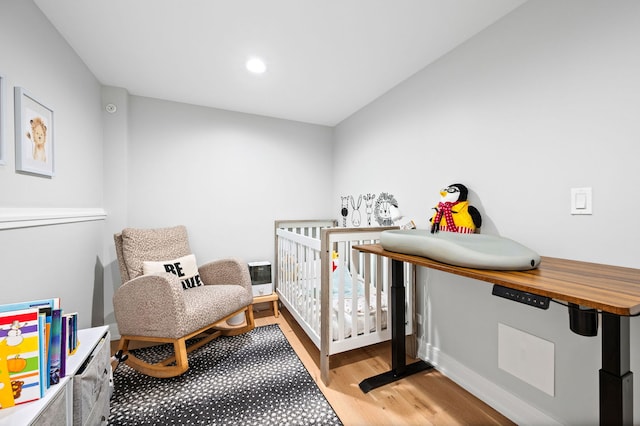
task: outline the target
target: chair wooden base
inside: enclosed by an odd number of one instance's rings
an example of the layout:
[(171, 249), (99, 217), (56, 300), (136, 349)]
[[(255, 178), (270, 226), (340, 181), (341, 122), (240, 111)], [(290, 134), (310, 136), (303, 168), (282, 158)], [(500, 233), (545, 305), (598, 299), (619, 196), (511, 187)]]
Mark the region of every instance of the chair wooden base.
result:
[[(231, 336), (245, 333), (255, 328), (253, 312), (253, 305), (249, 306), (235, 312), (215, 323), (202, 328), (182, 337), (177, 339), (171, 338), (125, 335), (121, 336), (118, 349), (128, 356), (126, 364), (143, 374), (159, 378), (175, 377), (184, 373), (189, 369), (187, 354), (201, 347), (221, 335)], [(161, 344), (172, 343), (174, 347), (174, 354), (158, 363), (148, 363), (136, 357), (129, 351), (128, 346), (131, 341), (151, 342)], [(226, 320), (244, 311), (245, 315), (245, 321), (241, 326), (231, 328), (225, 327), (221, 324), (226, 324)], [(197, 342), (187, 347), (186, 341), (201, 334), (206, 336)]]

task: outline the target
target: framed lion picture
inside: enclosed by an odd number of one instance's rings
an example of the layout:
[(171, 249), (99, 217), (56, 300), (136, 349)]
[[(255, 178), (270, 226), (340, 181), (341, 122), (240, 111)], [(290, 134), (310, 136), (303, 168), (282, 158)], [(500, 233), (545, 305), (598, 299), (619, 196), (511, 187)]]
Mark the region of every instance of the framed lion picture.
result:
[(21, 87), (15, 87), (15, 132), (16, 154), (16, 171), (31, 174), (49, 177), (54, 176), (54, 153), (53, 110), (37, 100)]

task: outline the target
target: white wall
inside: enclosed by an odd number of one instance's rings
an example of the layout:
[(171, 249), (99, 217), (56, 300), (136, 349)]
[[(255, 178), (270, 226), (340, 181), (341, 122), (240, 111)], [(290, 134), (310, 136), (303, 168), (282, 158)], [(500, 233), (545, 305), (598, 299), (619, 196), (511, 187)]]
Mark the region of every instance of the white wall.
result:
[[(100, 109), (100, 87), (96, 79), (31, 1), (1, 1), (0, 6), (0, 72), (6, 79), (3, 118), (6, 163), (0, 166), (0, 208), (33, 209), (40, 211), (71, 208), (81, 209), (102, 207), (102, 131)], [(3, 271), (1, 303), (56, 296), (61, 297), (65, 311), (79, 311), (80, 326), (86, 327), (102, 317), (102, 273), (103, 223), (98, 221), (63, 225), (5, 230), (0, 231), (0, 267)], [(54, 111), (55, 177), (47, 178), (15, 173), (13, 90), (15, 86), (23, 87), (35, 98)]]
[[(640, 209), (640, 200), (635, 195), (640, 183), (636, 160), (640, 154), (640, 54), (637, 46), (640, 41), (640, 3), (633, 1), (540, 1), (531, 1), (337, 126), (335, 131), (334, 182), (334, 211), (339, 211), (339, 195), (387, 191), (395, 195), (404, 214), (415, 219), (420, 228), (426, 228), (441, 187), (462, 181), (471, 189), (470, 202), (481, 210), (485, 224), (481, 232), (511, 237), (545, 255), (640, 268), (636, 243), (640, 237), (634, 212)], [(584, 338), (569, 332), (566, 308), (554, 304), (548, 312), (490, 297), (491, 285), (435, 272), (419, 271), (420, 312), (427, 321), (421, 333), (422, 356), (438, 356), (442, 369), (472, 387), (487, 381), (494, 391), (481, 394), (504, 411), (511, 411), (504, 392), (526, 401), (545, 415), (568, 424), (591, 424), (597, 422), (598, 398), (597, 374), (600, 367), (600, 338)], [(553, 342), (556, 355), (555, 398), (545, 394), (497, 368), (497, 322), (501, 322)], [(593, 216), (570, 216), (570, 187), (593, 187)], [(640, 342), (632, 338), (632, 370), (640, 371)], [(632, 336), (638, 332), (638, 319), (632, 319)], [(640, 400), (635, 400), (636, 420), (640, 414)], [(635, 394), (640, 395), (636, 379)]]
[(120, 281), (111, 234), (125, 227), (160, 227), (184, 224), (188, 230), (192, 249), (200, 263), (222, 257), (235, 256), (247, 261), (264, 260), (273, 261), (274, 221), (280, 219), (323, 219), (331, 216), (332, 128), (269, 118), (123, 94), (122, 89), (104, 88), (103, 104), (112, 102), (118, 105), (118, 113), (105, 116), (107, 154), (111, 159), (106, 166), (105, 193), (108, 199), (108, 236), (106, 240), (109, 262), (105, 274), (105, 317), (116, 332), (110, 300)]
[(133, 96), (130, 100), (129, 138), (128, 225), (134, 227), (170, 226), (181, 223), (188, 227), (192, 249), (201, 260), (227, 256), (236, 256), (249, 260), (273, 260), (273, 221), (279, 219), (322, 218), (329, 215), (332, 161), (332, 128)]

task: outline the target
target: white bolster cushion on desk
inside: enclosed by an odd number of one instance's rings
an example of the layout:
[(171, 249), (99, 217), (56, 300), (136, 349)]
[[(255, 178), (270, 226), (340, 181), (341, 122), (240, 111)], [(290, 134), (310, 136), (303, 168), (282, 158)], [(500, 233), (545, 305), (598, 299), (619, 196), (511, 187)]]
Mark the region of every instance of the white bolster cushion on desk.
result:
[(400, 253), (420, 256), (451, 265), (479, 269), (506, 270), (528, 270), (536, 268), (540, 262), (540, 257), (536, 252), (513, 240), (496, 235), (474, 234), (464, 234), (452, 232), (440, 232), (432, 234), (429, 230), (407, 229), (409, 230), (389, 230), (381, 233), (380, 244), (385, 250)]

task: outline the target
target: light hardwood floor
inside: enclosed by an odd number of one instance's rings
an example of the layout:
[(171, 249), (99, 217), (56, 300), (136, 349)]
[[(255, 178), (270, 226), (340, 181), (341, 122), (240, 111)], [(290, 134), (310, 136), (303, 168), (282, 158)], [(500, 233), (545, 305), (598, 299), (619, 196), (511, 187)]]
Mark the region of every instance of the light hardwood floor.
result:
[[(283, 308), (279, 317), (275, 318), (270, 310), (256, 312), (256, 326), (278, 323), (293, 348), (345, 426), (377, 425), (513, 425), (514, 423), (435, 370), (416, 374), (391, 384), (373, 390), (365, 395), (357, 385), (365, 378), (388, 371), (390, 367), (391, 349), (388, 342), (331, 356), (330, 362), (331, 368), (329, 387), (325, 386), (320, 379), (319, 351), (287, 311)], [(408, 363), (416, 360), (408, 358)]]
[[(255, 313), (256, 326), (278, 324), (294, 350), (345, 426), (357, 426), (448, 425), (515, 425), (511, 421), (435, 370), (416, 374), (391, 384), (373, 390), (365, 395), (357, 385), (364, 379), (388, 371), (390, 367), (391, 348), (388, 342), (331, 356), (331, 380), (329, 386), (325, 386), (320, 379), (319, 351), (286, 309), (282, 309), (278, 318), (273, 317), (273, 311), (267, 307)], [(117, 341), (113, 341), (111, 346), (114, 352), (117, 347)], [(416, 360), (407, 358), (408, 363)]]

